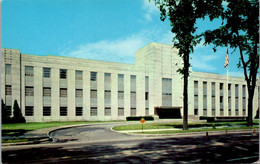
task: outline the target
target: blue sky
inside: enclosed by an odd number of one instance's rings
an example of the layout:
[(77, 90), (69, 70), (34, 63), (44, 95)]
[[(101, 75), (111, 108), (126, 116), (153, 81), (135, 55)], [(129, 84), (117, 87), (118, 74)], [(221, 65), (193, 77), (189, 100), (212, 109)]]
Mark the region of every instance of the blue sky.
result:
[[(147, 0), (51, 0), (3, 0), (2, 5), (2, 48), (9, 48), (20, 49), (22, 53), (40, 55), (44, 56), (50, 55), (64, 56), (99, 60), (128, 63), (133, 64), (135, 51), (144, 46), (152, 42), (157, 42), (172, 45), (172, 39), (173, 35), (170, 31), (171, 28), (168, 21), (162, 22), (160, 19), (160, 12), (154, 5)], [(211, 46), (204, 46), (199, 43), (191, 57), (192, 70), (196, 71), (209, 72), (225, 75), (227, 70), (224, 67), (226, 48), (220, 48), (214, 53)], [(243, 77), (243, 70), (236, 67), (239, 56), (238, 51), (231, 54), (232, 50), (229, 50), (230, 54), (229, 75), (232, 76)], [(212, 29), (218, 27), (221, 22), (218, 20), (211, 22), (207, 19), (197, 21), (198, 31), (202, 31), (206, 29)]]

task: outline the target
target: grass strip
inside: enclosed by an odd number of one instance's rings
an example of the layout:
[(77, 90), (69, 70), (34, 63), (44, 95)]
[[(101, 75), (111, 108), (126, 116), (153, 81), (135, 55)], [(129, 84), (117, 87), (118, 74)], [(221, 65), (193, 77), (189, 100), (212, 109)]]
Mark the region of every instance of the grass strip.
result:
[(252, 133), (253, 133), (253, 129), (258, 129), (259, 127), (254, 126), (252, 127), (237, 127), (225, 128), (209, 129), (194, 129), (184, 130), (186, 131), (182, 130), (173, 130), (157, 131), (144, 132), (146, 131), (142, 132), (144, 133), (140, 132), (131, 132), (129, 133), (136, 134), (165, 134), (180, 133), (188, 133), (193, 132), (214, 131), (219, 131), (232, 130), (247, 129), (252, 129)]
[(24, 123), (6, 124), (2, 124), (2, 130), (16, 130), (20, 129), (27, 130), (35, 130), (45, 128), (61, 126), (71, 125), (86, 124), (101, 123), (118, 122), (120, 121), (69, 121), (67, 122), (40, 122), (28, 123)]
[[(246, 122), (217, 122), (215, 123), (189, 123), (189, 128), (193, 128), (208, 127), (212, 127), (212, 128), (220, 126), (230, 126), (230, 127), (238, 125), (246, 125)], [(149, 129), (167, 129), (178, 128), (182, 128), (183, 124), (181, 123), (171, 122), (169, 123), (145, 123), (143, 126), (143, 128), (144, 130)], [(134, 124), (130, 125), (125, 125), (113, 127), (113, 130), (119, 131), (130, 130), (138, 130), (142, 129), (142, 125), (140, 124)], [(254, 124), (256, 125), (260, 125), (258, 123), (258, 120), (254, 120)]]

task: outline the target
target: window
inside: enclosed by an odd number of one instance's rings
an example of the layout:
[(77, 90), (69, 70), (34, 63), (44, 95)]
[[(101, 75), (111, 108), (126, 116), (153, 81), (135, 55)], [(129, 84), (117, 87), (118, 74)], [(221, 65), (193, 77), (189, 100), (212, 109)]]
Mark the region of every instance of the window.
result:
[(67, 97), (67, 88), (60, 88), (60, 97)]
[(124, 75), (122, 74), (118, 74), (118, 91), (124, 91)]
[(50, 78), (51, 74), (51, 68), (43, 68), (43, 77), (46, 78)]
[(118, 99), (124, 99), (124, 91), (118, 91)]
[(33, 106), (25, 106), (25, 116), (33, 116)]
[(149, 100), (149, 92), (145, 92), (145, 100)]
[(232, 89), (231, 88), (231, 84), (228, 84), (228, 90)]
[(90, 76), (91, 80), (92, 81), (96, 81), (97, 79), (97, 72), (91, 72), (91, 78)]
[(11, 75), (11, 64), (5, 64), (5, 74), (7, 75)]
[(136, 99), (136, 92), (132, 91), (131, 92), (131, 99), (134, 100)]
[(25, 96), (34, 96), (34, 87), (29, 86), (25, 86)]
[(6, 85), (5, 88), (5, 95), (12, 95), (12, 86), (10, 85)]
[(97, 116), (97, 107), (91, 107), (90, 112), (90, 116)]
[(197, 96), (198, 94), (198, 81), (194, 81), (194, 96)]
[(207, 82), (203, 82), (203, 95), (207, 95)]
[(76, 89), (75, 94), (76, 97), (83, 97), (83, 89)]
[[(10, 106), (6, 106), (6, 112), (7, 116), (11, 116), (12, 112), (12, 107)], [(3, 110), (3, 109), (2, 108), (2, 110)]]
[(51, 95), (51, 88), (49, 87), (43, 87), (43, 96), (50, 97)]
[(130, 112), (131, 116), (136, 116), (136, 108), (131, 108), (131, 114)]
[(223, 103), (223, 96), (220, 96), (220, 103)]
[(215, 95), (215, 82), (213, 82), (211, 83), (211, 87), (212, 97), (216, 96)]
[(25, 76), (34, 76), (33, 67), (34, 66), (25, 66)]
[(149, 108), (146, 108), (145, 111), (145, 115), (148, 116), (149, 114)]
[(90, 94), (90, 98), (97, 98), (97, 90), (91, 90)]
[(118, 116), (124, 116), (124, 108), (118, 108)]
[(111, 107), (105, 107), (105, 113), (104, 111), (105, 116), (111, 116)]
[(242, 96), (243, 98), (246, 97), (246, 85), (242, 85)]
[(75, 75), (76, 80), (82, 80), (83, 78), (83, 72), (78, 70), (76, 70)]
[(83, 107), (76, 107), (76, 116), (82, 116), (82, 110), (83, 112), (82, 108)]
[(223, 83), (220, 83), (219, 87), (220, 85), (220, 90), (223, 90)]
[(105, 99), (111, 99), (111, 91), (109, 90), (105, 90)]
[(105, 73), (104, 76), (104, 81), (107, 82), (111, 82), (111, 74), (109, 73)]
[(207, 109), (203, 109), (203, 116), (207, 116)]
[(60, 107), (60, 116), (67, 116), (67, 107)]
[(67, 69), (60, 69), (60, 79), (66, 79), (67, 77)]
[(198, 115), (198, 109), (195, 108), (194, 111), (194, 115)]
[(51, 107), (47, 106), (49, 107), (43, 107), (43, 116), (51, 116)]
[(235, 84), (235, 97), (238, 98), (239, 96), (239, 85), (237, 84)]

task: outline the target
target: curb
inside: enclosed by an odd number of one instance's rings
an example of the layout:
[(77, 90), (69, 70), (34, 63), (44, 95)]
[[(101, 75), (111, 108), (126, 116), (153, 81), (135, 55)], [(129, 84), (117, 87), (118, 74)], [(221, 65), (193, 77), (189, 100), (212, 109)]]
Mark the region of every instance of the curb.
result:
[[(205, 135), (205, 137), (207, 132), (209, 136), (210, 135), (219, 135), (224, 134), (226, 135), (230, 134), (243, 133), (250, 133), (254, 134), (253, 129), (244, 129), (232, 130), (228, 130), (228, 133), (226, 134), (226, 131), (224, 130), (209, 131), (195, 132), (188, 132), (178, 133), (162, 134), (143, 134), (141, 133), (137, 134), (125, 131), (119, 131), (113, 130), (113, 126), (110, 130), (119, 133), (121, 133), (134, 136), (152, 137), (165, 136), (171, 137), (175, 137), (188, 136), (186, 137), (193, 136), (201, 136)], [(256, 133), (257, 134), (259, 134), (258, 130)]]

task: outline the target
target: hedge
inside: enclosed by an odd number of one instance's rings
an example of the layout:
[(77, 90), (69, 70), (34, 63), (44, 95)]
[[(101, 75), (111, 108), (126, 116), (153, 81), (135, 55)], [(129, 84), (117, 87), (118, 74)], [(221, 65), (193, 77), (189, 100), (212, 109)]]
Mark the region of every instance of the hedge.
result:
[(152, 116), (130, 116), (125, 118), (127, 119), (125, 120), (130, 121), (138, 121), (142, 119), (143, 118), (147, 121), (153, 121), (154, 119), (154, 117)]

